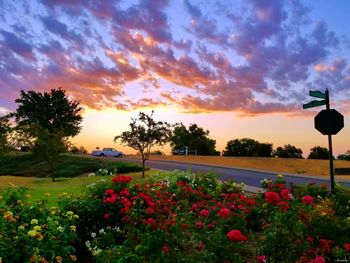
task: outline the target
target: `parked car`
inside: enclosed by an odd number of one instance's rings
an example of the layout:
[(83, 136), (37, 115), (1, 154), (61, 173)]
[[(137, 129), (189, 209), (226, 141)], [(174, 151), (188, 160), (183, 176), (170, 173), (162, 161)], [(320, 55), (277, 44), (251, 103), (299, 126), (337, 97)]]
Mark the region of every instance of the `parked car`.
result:
[(123, 157), (124, 155), (124, 153), (113, 148), (103, 148), (103, 150), (96, 150), (92, 151), (92, 155), (95, 156), (106, 156), (119, 157)]

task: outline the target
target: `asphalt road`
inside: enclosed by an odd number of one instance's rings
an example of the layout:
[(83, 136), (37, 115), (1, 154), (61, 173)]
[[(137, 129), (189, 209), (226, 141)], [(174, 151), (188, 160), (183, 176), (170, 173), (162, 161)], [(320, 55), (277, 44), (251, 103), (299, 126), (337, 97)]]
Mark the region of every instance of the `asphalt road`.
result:
[[(190, 169), (194, 172), (206, 172), (211, 171), (216, 173), (219, 175), (219, 179), (224, 180), (232, 179), (239, 183), (244, 182), (247, 186), (260, 187), (260, 181), (264, 179), (276, 179), (276, 172), (261, 171), (244, 169), (237, 168), (221, 167), (212, 166), (210, 165), (192, 164), (170, 161), (146, 160), (146, 166), (154, 169), (165, 170), (174, 170), (176, 169), (184, 171)], [(295, 175), (283, 173), (284, 177), (287, 183), (288, 184), (292, 183), (301, 184), (314, 183), (319, 185), (322, 184), (326, 184), (330, 188), (330, 181), (319, 177), (300, 175)], [(141, 164), (141, 160), (130, 158), (125, 157), (123, 158), (119, 158), (118, 161), (134, 163)], [(338, 182), (341, 184), (350, 187), (350, 180), (346, 180), (346, 182)]]

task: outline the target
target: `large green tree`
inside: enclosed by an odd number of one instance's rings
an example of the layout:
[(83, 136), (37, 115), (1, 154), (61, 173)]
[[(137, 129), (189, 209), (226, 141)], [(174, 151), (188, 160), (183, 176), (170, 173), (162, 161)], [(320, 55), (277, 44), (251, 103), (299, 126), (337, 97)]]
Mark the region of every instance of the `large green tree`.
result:
[(196, 124), (191, 124), (188, 129), (182, 124), (177, 124), (174, 129), (170, 141), (171, 146), (173, 151), (181, 148), (188, 147), (189, 150), (196, 151), (198, 155), (219, 155), (219, 152), (216, 151), (216, 141), (209, 138), (209, 131), (204, 129), (200, 127)]
[(142, 177), (145, 178), (145, 163), (149, 158), (151, 151), (152, 147), (157, 146), (163, 146), (169, 141), (171, 134), (171, 126), (168, 122), (156, 121), (153, 118), (154, 111), (149, 115), (145, 114), (147, 113), (139, 112), (138, 119), (133, 118), (130, 124), (130, 130), (122, 132), (122, 133), (114, 138), (115, 142), (119, 140), (121, 141), (121, 143), (134, 149), (141, 153), (142, 160)]
[(277, 147), (277, 148), (274, 152), (274, 156), (278, 157), (279, 158), (303, 158), (302, 153), (303, 153), (301, 149), (289, 144), (288, 144), (281, 147)]
[(260, 142), (250, 138), (244, 138), (240, 139), (236, 139), (228, 141), (224, 151), (223, 150), (223, 155), (226, 156), (230, 156), (251, 157), (271, 157), (272, 155), (272, 144), (268, 143), (260, 143)]
[(20, 98), (14, 101), (19, 105), (14, 115), (17, 125), (36, 139), (43, 129), (51, 133), (60, 133), (62, 137), (76, 136), (80, 132), (82, 117), (80, 114), (81, 108), (78, 102), (70, 100), (63, 89), (59, 88), (60, 89), (53, 89), (49, 92), (42, 93), (34, 91), (27, 91), (29, 92), (21, 91), (20, 94)]
[(16, 122), (16, 129), (22, 137), (26, 137), (26, 139), (33, 142), (33, 153), (41, 160), (46, 161), (50, 169), (53, 181), (55, 180), (54, 165), (58, 154), (66, 150), (66, 142), (69, 137), (77, 135), (80, 131), (82, 118), (80, 114), (81, 108), (78, 102), (70, 100), (63, 89), (52, 89), (50, 92), (20, 91), (20, 98), (15, 100), (18, 105), (17, 111), (12, 114)]

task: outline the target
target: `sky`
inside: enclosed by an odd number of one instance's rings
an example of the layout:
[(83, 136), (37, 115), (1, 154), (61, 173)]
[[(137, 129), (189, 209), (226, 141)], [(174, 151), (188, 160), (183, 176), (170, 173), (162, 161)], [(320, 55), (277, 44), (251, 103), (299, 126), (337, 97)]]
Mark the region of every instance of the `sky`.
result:
[[(210, 131), (210, 137), (216, 140), (217, 150), (223, 151), (228, 140), (247, 137), (270, 143), (275, 147), (291, 144), (301, 148), (306, 156), (313, 145), (327, 146), (327, 138), (314, 129), (314, 117), (323, 107), (303, 110), (301, 105), (315, 99), (308, 95), (309, 90), (329, 90), (331, 105), (344, 115), (345, 127), (333, 139), (335, 155), (350, 150), (350, 35), (348, 27), (350, 23), (350, 1), (344, 0), (234, 0), (206, 0), (141, 0), (137, 1), (55, 0), (0, 0), (0, 115), (16, 110), (15, 100), (21, 90), (42, 92), (62, 86), (71, 100), (78, 100), (83, 108), (82, 132), (71, 140), (78, 145), (82, 145), (90, 151), (96, 147), (114, 147), (132, 154), (132, 149), (113, 142), (115, 136), (128, 129), (131, 118), (137, 117), (139, 110), (148, 113), (154, 110), (154, 119), (171, 123), (196, 124)], [(169, 146), (162, 151), (169, 153)]]

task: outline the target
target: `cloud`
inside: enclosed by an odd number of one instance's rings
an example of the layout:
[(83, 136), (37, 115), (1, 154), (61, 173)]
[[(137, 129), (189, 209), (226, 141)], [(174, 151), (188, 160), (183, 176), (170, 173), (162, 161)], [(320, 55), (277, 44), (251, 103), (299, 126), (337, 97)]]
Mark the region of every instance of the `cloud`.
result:
[(14, 33), (3, 30), (0, 31), (0, 32), (3, 37), (3, 41), (1, 44), (2, 48), (5, 49), (10, 50), (14, 52), (24, 58), (29, 60), (34, 61), (36, 60), (35, 56), (33, 52), (33, 49), (30, 44), (28, 44), (25, 40), (18, 37), (14, 34)]
[[(310, 17), (309, 8), (299, 1), (253, 0), (215, 5), (211, 3), (192, 0), (179, 1), (143, 0), (128, 2), (81, 0), (43, 0), (34, 2), (14, 4), (18, 13), (7, 12), (0, 29), (0, 95), (7, 100), (14, 100), (21, 89), (33, 89), (41, 91), (61, 86), (83, 105), (95, 109), (110, 107), (125, 110), (140, 108), (171, 106), (186, 112), (235, 111), (243, 115), (269, 114), (278, 112), (296, 114), (299, 110), (300, 100), (304, 99), (308, 88), (329, 88), (335, 95), (335, 101), (340, 101), (339, 92), (350, 96), (348, 89), (350, 78), (349, 59), (343, 49), (344, 37), (336, 34), (325, 21), (313, 21)], [(29, 9), (34, 14), (25, 20), (17, 20), (18, 16), (26, 14)], [(23, 33), (22, 28), (28, 29)]]

